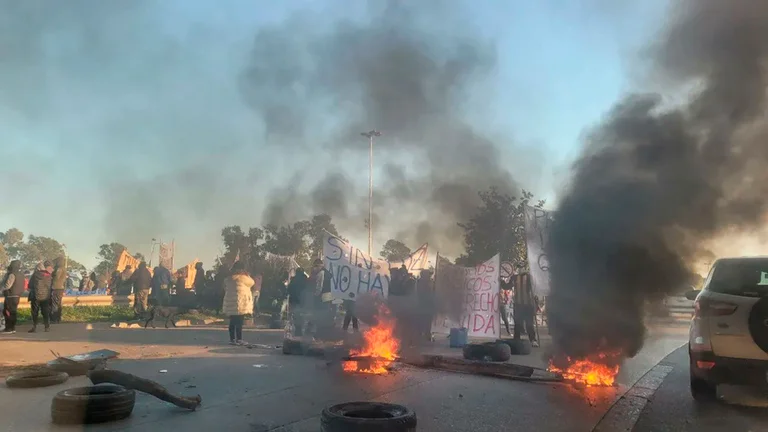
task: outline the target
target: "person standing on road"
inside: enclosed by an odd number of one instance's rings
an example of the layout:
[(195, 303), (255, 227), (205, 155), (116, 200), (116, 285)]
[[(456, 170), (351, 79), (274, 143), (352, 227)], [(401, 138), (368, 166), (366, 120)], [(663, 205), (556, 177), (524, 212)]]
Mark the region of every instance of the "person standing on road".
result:
[(499, 309), (499, 313), (504, 324), (507, 334), (511, 336), (512, 334), (510, 330), (508, 313), (507, 306), (509, 302), (510, 294), (512, 292), (513, 280), (511, 277), (510, 280), (506, 282), (502, 279), (500, 282)]
[(5, 325), (4, 334), (11, 334), (15, 333), (15, 327), (17, 320), (17, 311), (20, 298), (24, 291), (25, 279), (21, 269), (21, 260), (11, 261), (6, 274), (0, 287), (4, 295), (4, 303), (3, 314), (5, 318)]
[(299, 337), (303, 336), (304, 332), (306, 310), (311, 307), (314, 299), (312, 293), (309, 289), (307, 276), (303, 269), (300, 267), (295, 270), (295, 274), (288, 284), (287, 288), (288, 294), (289, 310), (291, 317), (292, 324), (294, 329), (293, 334)]
[(231, 345), (239, 345), (243, 343), (243, 338), (242, 333), (244, 321), (244, 316), (252, 313), (253, 309), (253, 298), (251, 289), (255, 283), (246, 270), (242, 262), (236, 261), (232, 268), (232, 275), (225, 280), (225, 292), (223, 304), (223, 313), (229, 316), (229, 333)]
[(521, 336), (521, 333), (524, 327), (532, 344), (535, 348), (539, 346), (536, 337), (534, 322), (536, 310), (536, 301), (533, 292), (530, 274), (523, 269), (519, 269), (518, 274), (514, 276), (514, 312), (514, 339), (519, 340)]
[(161, 263), (161, 265), (155, 268), (152, 277), (151, 288), (152, 286), (152, 294), (160, 306), (170, 306), (170, 288), (172, 281), (172, 276), (170, 270), (168, 269)]
[(326, 336), (335, 326), (336, 306), (332, 303), (330, 274), (325, 270), (322, 259), (316, 259), (313, 263), (313, 267), (310, 273), (309, 284), (313, 289), (314, 299), (315, 297), (314, 306), (313, 321), (318, 333)]
[(38, 265), (29, 282), (29, 300), (31, 304), (31, 309), (33, 324), (33, 328), (28, 332), (32, 333), (36, 332), (40, 313), (42, 313), (44, 328), (45, 333), (50, 331), (50, 325), (52, 285), (52, 274), (54, 270), (53, 264), (48, 260)]
[(120, 281), (117, 294), (122, 295), (130, 295), (132, 288), (132, 277), (134, 273), (134, 270), (131, 265), (126, 265), (124, 270), (120, 274)]
[(51, 299), (51, 311), (50, 315), (51, 323), (61, 323), (62, 313), (63, 299), (67, 283), (68, 276), (66, 269), (66, 257), (61, 256), (54, 259), (54, 269), (52, 274)]
[(134, 310), (137, 318), (143, 318), (148, 308), (148, 300), (151, 288), (152, 276), (147, 267), (146, 262), (142, 261), (138, 266), (135, 272), (131, 276), (130, 281), (132, 284), (134, 295)]

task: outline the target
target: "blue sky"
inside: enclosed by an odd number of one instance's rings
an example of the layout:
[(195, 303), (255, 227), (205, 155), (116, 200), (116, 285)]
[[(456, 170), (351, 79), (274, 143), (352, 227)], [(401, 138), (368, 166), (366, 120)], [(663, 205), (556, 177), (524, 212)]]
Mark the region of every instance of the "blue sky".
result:
[[(256, 31), (264, 25), (279, 25), (296, 13), (308, 14), (318, 29), (331, 26), (341, 18), (359, 19), (367, 15), (367, 2), (335, 1), (146, 1), (124, 11), (82, 0), (75, 2), (71, 13), (57, 11), (45, 16), (5, 10), (0, 17), (17, 23), (0, 31), (12, 51), (10, 61), (0, 65), (0, 158), (14, 162), (0, 177), (5, 189), (0, 230), (15, 226), (27, 233), (54, 237), (67, 244), (73, 258), (93, 266), (99, 244), (116, 240), (146, 254), (152, 237), (176, 238), (179, 262), (198, 257), (209, 264), (220, 251), (219, 230), (227, 224), (258, 225), (268, 192), (289, 182), (297, 166), (310, 168), (316, 159), (332, 157), (320, 147), (311, 150), (265, 142), (262, 127), (239, 93), (236, 79), (246, 63)], [(499, 139), (502, 162), (519, 183), (555, 204), (557, 187), (567, 180), (567, 163), (578, 154), (580, 134), (598, 120), (624, 92), (643, 87), (642, 49), (662, 26), (667, 1), (657, 0), (617, 6), (606, 0), (548, 1), (443, 2), (456, 5), (452, 20), (425, 23), (425, 28), (470, 28), (496, 48), (496, 67), (472, 92), (467, 116), (475, 127)], [(365, 170), (349, 174), (364, 186)], [(517, 143), (515, 149), (503, 147), (510, 137)], [(381, 232), (379, 245), (391, 233)], [(88, 12), (75, 13), (80, 5)]]

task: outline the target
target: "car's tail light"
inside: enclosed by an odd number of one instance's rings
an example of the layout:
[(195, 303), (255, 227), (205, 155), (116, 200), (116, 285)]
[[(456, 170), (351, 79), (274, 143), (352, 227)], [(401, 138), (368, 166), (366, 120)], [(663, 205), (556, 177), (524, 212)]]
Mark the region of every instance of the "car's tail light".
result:
[(694, 303), (694, 318), (717, 316), (725, 316), (733, 314), (737, 309), (737, 305), (732, 303), (699, 297)]

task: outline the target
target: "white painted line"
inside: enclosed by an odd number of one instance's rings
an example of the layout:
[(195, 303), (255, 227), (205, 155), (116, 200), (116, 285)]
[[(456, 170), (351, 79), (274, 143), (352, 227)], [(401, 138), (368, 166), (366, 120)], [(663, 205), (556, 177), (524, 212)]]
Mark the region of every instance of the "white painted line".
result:
[(592, 432), (630, 432), (633, 428), (644, 408), (650, 399), (669, 373), (674, 368), (671, 366), (658, 364), (650, 370), (628, 391), (611, 407), (594, 428)]

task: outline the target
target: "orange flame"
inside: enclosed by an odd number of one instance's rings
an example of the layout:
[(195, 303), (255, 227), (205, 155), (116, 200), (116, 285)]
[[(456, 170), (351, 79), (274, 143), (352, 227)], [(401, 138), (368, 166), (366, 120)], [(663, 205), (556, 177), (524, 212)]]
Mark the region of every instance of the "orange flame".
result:
[(384, 374), (388, 372), (388, 368), (393, 361), (396, 360), (400, 345), (399, 340), (395, 338), (394, 333), (395, 322), (386, 306), (380, 305), (377, 317), (378, 324), (364, 332), (364, 345), (362, 349), (349, 351), (351, 356), (364, 357), (369, 357), (371, 362), (365, 361), (365, 365), (361, 365), (362, 362), (352, 361), (343, 362), (343, 371), (352, 372), (374, 374)]
[(548, 369), (551, 373), (552, 372), (561, 374), (565, 380), (572, 381), (590, 386), (614, 386), (615, 378), (619, 371), (619, 365), (609, 365), (612, 356), (605, 353), (599, 353), (594, 360), (586, 359), (573, 360), (570, 356), (566, 358), (568, 365), (565, 369), (555, 366), (551, 360)]

